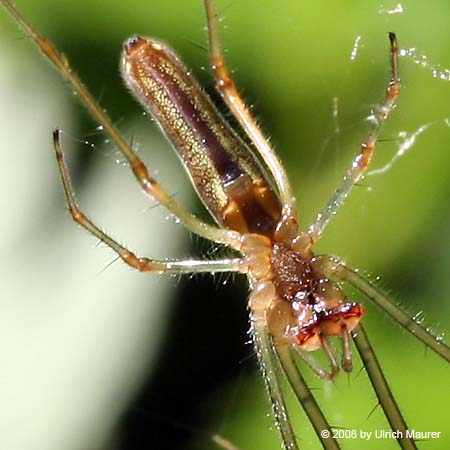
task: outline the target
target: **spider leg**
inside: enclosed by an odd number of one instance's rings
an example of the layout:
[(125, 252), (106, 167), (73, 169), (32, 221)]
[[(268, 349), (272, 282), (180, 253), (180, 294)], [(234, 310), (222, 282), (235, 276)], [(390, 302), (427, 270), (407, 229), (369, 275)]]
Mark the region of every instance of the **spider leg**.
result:
[(316, 270), (325, 277), (334, 277), (342, 281), (348, 282), (356, 288), (409, 332), (441, 357), (450, 362), (450, 347), (440, 338), (435, 336), (425, 327), (417, 322), (398, 306), (380, 289), (369, 282), (356, 271), (351, 269), (345, 265), (345, 263), (334, 257), (326, 256), (319, 256), (314, 259), (313, 265)]
[(397, 438), (398, 443), (403, 450), (417, 450), (414, 440), (407, 435), (408, 426), (405, 421), (394, 397), (390, 389), (386, 379), (376, 356), (365, 331), (360, 323), (356, 330), (356, 335), (354, 339), (356, 346), (364, 365), (379, 402), (393, 431), (400, 431), (402, 437)]
[(326, 336), (321, 335), (321, 344), (327, 358), (329, 362), (331, 367), (331, 371), (326, 371), (317, 361), (311, 354), (311, 353), (300, 348), (296, 348), (297, 352), (302, 359), (315, 374), (322, 379), (328, 381), (332, 381), (339, 373), (339, 365), (338, 365), (334, 354), (330, 345), (329, 341)]
[(259, 154), (269, 169), (279, 191), (283, 208), (283, 213), (295, 217), (295, 201), (287, 175), (281, 162), (260, 129), (255, 120), (250, 113), (242, 98), (239, 94), (225, 63), (219, 41), (217, 26), (217, 16), (213, 6), (212, 0), (205, 0), (205, 6), (207, 17), (207, 24), (209, 37), (210, 57), (213, 72), (216, 82), (216, 87), (230, 110), (237, 119)]
[(103, 242), (118, 254), (123, 261), (135, 269), (144, 272), (169, 273), (176, 274), (209, 272), (207, 273), (220, 272), (234, 272), (245, 271), (245, 267), (242, 260), (237, 258), (212, 261), (199, 261), (195, 260), (173, 261), (159, 261), (143, 257), (138, 257), (133, 253), (103, 232), (91, 221), (90, 221), (78, 207), (75, 201), (71, 184), (60, 143), (60, 130), (54, 130), (54, 147), (66, 198), (69, 209), (74, 220), (92, 234)]
[[(321, 409), (317, 403), (299, 370), (292, 356), (292, 350), (286, 346), (280, 346), (275, 348), (282, 367), (294, 392), (308, 417), (315, 430), (317, 435), (321, 442), (322, 446), (326, 450), (337, 450), (340, 448), (333, 436), (332, 428), (323, 414)], [(323, 431), (328, 431), (329, 437), (325, 437), (327, 433)]]
[(307, 229), (313, 241), (317, 241), (333, 216), (342, 205), (353, 187), (363, 176), (370, 164), (376, 145), (378, 138), (379, 130), (393, 108), (399, 93), (400, 88), (398, 72), (398, 49), (396, 37), (394, 33), (389, 33), (391, 60), (391, 78), (388, 85), (384, 102), (377, 112), (373, 114), (371, 127), (367, 136), (363, 143), (361, 144), (360, 151), (353, 160), (350, 168), (344, 177), (341, 183), (329, 201), (317, 216), (315, 222)]
[(251, 322), (254, 341), (261, 367), (275, 417), (276, 424), (280, 432), (284, 450), (299, 450), (291, 423), (288, 415), (281, 384), (277, 368), (277, 359), (273, 349), (273, 344), (266, 325), (264, 318), (253, 315)]
[(331, 381), (332, 380), (338, 375), (339, 371), (339, 366), (337, 362), (336, 358), (330, 344), (329, 340), (327, 336), (323, 334), (320, 334), (320, 339), (322, 347), (330, 363), (331, 367), (331, 371), (328, 375), (326, 379), (330, 380)]
[(192, 231), (200, 236), (218, 243), (222, 243), (238, 249), (240, 234), (234, 231), (223, 229), (204, 223), (188, 212), (171, 197), (167, 192), (154, 178), (150, 176), (146, 167), (143, 162), (137, 155), (114, 126), (111, 120), (105, 112), (97, 103), (83, 84), (74, 73), (66, 58), (56, 50), (50, 42), (41, 37), (19, 13), (8, 0), (0, 0), (18, 24), (31, 38), (45, 56), (71, 85), (86, 107), (97, 121), (102, 124), (104, 128), (128, 162), (143, 191), (152, 198), (157, 200)]
[(342, 341), (342, 366), (345, 372), (351, 372), (353, 367), (352, 363), (351, 348), (349, 333), (347, 326), (343, 324), (341, 327), (342, 331), (341, 335)]
[[(328, 372), (318, 363), (314, 357), (310, 355), (310, 352), (300, 349), (296, 349), (298, 354), (311, 370), (319, 377), (325, 380), (330, 381), (334, 379), (340, 369), (333, 366), (333, 362), (331, 362), (332, 368), (330, 372)], [(328, 360), (330, 358), (327, 353)]]

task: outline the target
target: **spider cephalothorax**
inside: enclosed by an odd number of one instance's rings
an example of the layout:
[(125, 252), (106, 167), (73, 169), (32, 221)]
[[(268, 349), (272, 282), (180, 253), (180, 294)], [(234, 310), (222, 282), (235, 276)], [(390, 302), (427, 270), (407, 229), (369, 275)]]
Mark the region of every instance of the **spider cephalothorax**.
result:
[[(250, 306), (252, 310), (265, 315), (269, 329), (276, 345), (287, 345), (296, 349), (319, 376), (331, 380), (338, 372), (339, 368), (328, 338), (332, 336), (342, 337), (342, 365), (345, 371), (350, 371), (352, 367), (349, 343), (349, 334), (358, 324), (365, 311), (359, 304), (348, 301), (345, 293), (336, 283), (325, 277), (318, 271), (320, 262), (316, 261), (311, 249), (311, 241), (305, 233), (296, 234), (297, 230), (295, 219), (285, 219), (285, 224), (278, 227), (272, 239), (265, 236), (255, 235), (244, 235), (242, 248), (248, 268), (248, 273), (253, 285), (253, 291), (250, 297)], [(331, 365), (331, 373), (324, 370), (306, 353), (323, 347)]]

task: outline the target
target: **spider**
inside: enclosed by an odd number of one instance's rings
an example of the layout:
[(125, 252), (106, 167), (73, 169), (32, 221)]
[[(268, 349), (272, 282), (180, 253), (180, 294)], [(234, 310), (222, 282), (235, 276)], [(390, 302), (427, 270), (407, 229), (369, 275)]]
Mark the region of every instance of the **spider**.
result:
[[(329, 218), (329, 210), (304, 234), (297, 233), (292, 195), (282, 167), (270, 149), (264, 149), (264, 141), (258, 134), (254, 139), (263, 149), (262, 156), (278, 185), (278, 193), (282, 200), (279, 210), (270, 184), (264, 183), (262, 174), (253, 168), (248, 173), (256, 174), (258, 192), (265, 210), (272, 211), (262, 220), (257, 220), (251, 227), (255, 234), (269, 236), (278, 233), (274, 241), (295, 247), (297, 258), (277, 247), (272, 250), (271, 266), (280, 266), (276, 273), (262, 274), (258, 270), (269, 271), (266, 260), (269, 246), (266, 239), (253, 236), (246, 237), (247, 229), (233, 204), (217, 206), (207, 187), (199, 184), (200, 175), (193, 176), (197, 181), (197, 188), (218, 221), (232, 229), (237, 229), (244, 236), (228, 231), (214, 229), (209, 225), (201, 224), (187, 214), (149, 178), (139, 161), (128, 151), (129, 160), (144, 188), (191, 227), (194, 231), (219, 243), (224, 243), (247, 255), (247, 260), (229, 259), (217, 263), (188, 261), (184, 263), (152, 262), (138, 259), (111, 240), (83, 216), (73, 203), (73, 199), (69, 194), (68, 199), (75, 219), (115, 249), (131, 265), (142, 270), (150, 269), (162, 272), (176, 271), (180, 272), (233, 270), (250, 274), (256, 292), (276, 287), (278, 291), (285, 285), (280, 273), (285, 271), (284, 259), (297, 259), (297, 267), (309, 260), (304, 272), (316, 274), (311, 278), (301, 275), (299, 279), (316, 287), (299, 290), (295, 294), (285, 293), (285, 297), (296, 297), (300, 303), (295, 307), (301, 309), (301, 295), (306, 292), (317, 297), (316, 288), (328, 293), (333, 291), (344, 303), (326, 307), (313, 306), (312, 300), (308, 300), (307, 319), (302, 325), (285, 322), (286, 315), (283, 311), (286, 305), (272, 300), (261, 308), (257, 305), (256, 294), (251, 298), (254, 326), (261, 337), (260, 348), (263, 360), (270, 372), (275, 364), (271, 351), (273, 347), (277, 349), (282, 363), (296, 390), (306, 389), (286, 352), (286, 346), (296, 347), (304, 359), (321, 378), (334, 379), (339, 369), (335, 351), (329, 346), (328, 335), (340, 335), (342, 339), (343, 368), (347, 371), (351, 370), (349, 334), (363, 314), (363, 310), (353, 302), (347, 302), (337, 285), (327, 284), (326, 278), (351, 276), (354, 283), (365, 283), (354, 272), (348, 271), (342, 264), (327, 260), (311, 259), (310, 246), (314, 244)], [(217, 39), (213, 11), (209, 9), (210, 38), (212, 45), (212, 57), (217, 59), (213, 65), (220, 69), (220, 50)], [(394, 72), (391, 91), (381, 115), (388, 113), (395, 98), (397, 88), (395, 39), (391, 36)], [(234, 174), (221, 183), (238, 194), (246, 184), (245, 173)], [(289, 428), (289, 421), (283, 421), (283, 413), (279, 417), (285, 448), (295, 448), (295, 441)], [(310, 351), (318, 347), (323, 348), (331, 366), (329, 370), (319, 365), (310, 356)], [(72, 192), (62, 158), (58, 134), (55, 133), (55, 145), (67, 194)], [(268, 377), (272, 400), (278, 409), (283, 407), (283, 400), (276, 385), (271, 385), (272, 380)], [(223, 91), (224, 98), (231, 103), (227, 73), (222, 73), (218, 78), (219, 89), (228, 86), (228, 90)], [(137, 38), (128, 41), (126, 49), (132, 54), (135, 48), (147, 45)], [(343, 198), (351, 185), (359, 178), (363, 170), (356, 170), (349, 185), (341, 190)], [(330, 427), (317, 419), (318, 409), (311, 413), (317, 418), (311, 420), (322, 430)], [(107, 129), (108, 121), (98, 109), (97, 116)], [(245, 112), (241, 117), (243, 121), (250, 120), (249, 129), (258, 132)], [(240, 165), (256, 165), (252, 161), (243, 156)], [(409, 320), (395, 308), (391, 313), (395, 316)], [(427, 339), (430, 346), (436, 345), (434, 340), (424, 333), (422, 338)], [(366, 293), (370, 293), (369, 286), (358, 284)], [(338, 194), (330, 203), (342, 203)], [(242, 105), (234, 112), (238, 116), (244, 110)], [(66, 69), (65, 62), (59, 61), (61, 70)], [(357, 169), (365, 169), (365, 165), (355, 164)], [(127, 145), (122, 141), (123, 151), (127, 153)], [(267, 332), (266, 322), (273, 323), (269, 326), (270, 336)], [(362, 340), (363, 332), (359, 330), (358, 339)], [(231, 97), (238, 99), (236, 92), (231, 92)], [(259, 320), (258, 316), (261, 311), (264, 317)], [(281, 337), (281, 342), (275, 342), (277, 337)], [(276, 283), (268, 282), (277, 277)], [(243, 203), (236, 200), (237, 207)], [(336, 321), (339, 329), (333, 328)], [(130, 84), (133, 77), (128, 74)], [(378, 122), (385, 118), (378, 116)], [(281, 257), (274, 257), (280, 251)], [(220, 219), (219, 211), (224, 213)], [(116, 136), (116, 143), (121, 138)]]

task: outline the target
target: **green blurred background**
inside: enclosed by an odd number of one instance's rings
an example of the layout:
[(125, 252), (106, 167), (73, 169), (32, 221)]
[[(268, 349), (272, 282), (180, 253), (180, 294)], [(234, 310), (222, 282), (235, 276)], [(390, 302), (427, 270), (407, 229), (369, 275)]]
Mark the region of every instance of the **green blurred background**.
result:
[[(9, 450), (214, 449), (209, 435), (218, 433), (234, 441), (242, 450), (276, 449), (280, 446), (263, 385), (247, 335), (246, 284), (240, 277), (200, 277), (177, 279), (137, 274), (119, 262), (109, 265), (115, 256), (72, 223), (65, 207), (51, 145), (51, 130), (57, 125), (64, 130), (64, 143), (79, 203), (99, 225), (139, 254), (156, 257), (215, 256), (219, 253), (211, 245), (189, 235), (143, 197), (117, 151), (72, 96), (70, 90), (2, 11), (0, 15), (0, 121), (2, 162), (0, 166), (1, 249), (0, 448)], [(422, 311), (425, 322), (437, 333), (449, 331), (450, 207), (450, 127), (450, 37), (448, 1), (402, 2), (403, 13), (392, 14), (397, 4), (372, 1), (217, 1), (222, 41), (235, 79), (284, 161), (298, 199), (302, 226), (307, 226), (332, 193), (364, 137), (371, 108), (382, 100), (389, 72), (387, 31), (396, 31), (401, 49), (417, 49), (400, 60), (402, 91), (395, 111), (382, 131), (374, 169), (389, 162), (408, 136), (429, 123), (410, 150), (384, 174), (366, 177), (328, 228), (317, 251), (341, 256), (352, 266), (377, 279), (412, 315)], [(118, 69), (122, 41), (134, 33), (156, 37), (172, 45), (209, 91), (214, 89), (208, 66), (204, 15), (201, 0), (41, 1), (16, 0), (18, 9), (68, 57), (77, 72), (150, 166), (152, 173), (188, 208), (204, 214), (165, 139), (123, 87)], [(446, 364), (365, 301), (368, 313), (365, 323), (388, 379), (411, 429), (444, 432), (442, 439), (418, 443), (421, 449), (448, 449), (450, 441), (448, 406), (450, 399), (449, 369)], [(303, 370), (333, 426), (368, 431), (388, 428), (358, 360), (353, 373), (329, 386)], [(288, 396), (301, 448), (319, 448), (299, 406)], [(341, 441), (344, 449), (396, 449), (393, 440), (346, 440)], [(358, 38), (356, 57), (350, 57)]]

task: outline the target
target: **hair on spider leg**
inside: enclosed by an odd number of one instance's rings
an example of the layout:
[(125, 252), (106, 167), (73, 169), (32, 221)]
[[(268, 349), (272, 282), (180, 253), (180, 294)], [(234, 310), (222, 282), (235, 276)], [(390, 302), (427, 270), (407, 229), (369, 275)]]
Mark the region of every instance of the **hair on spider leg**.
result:
[(98, 274), (102, 274), (103, 273), (113, 265), (117, 262), (121, 260), (122, 259), (118, 256), (117, 256), (108, 263), (101, 269), (99, 270)]
[(379, 401), (378, 401), (375, 397), (374, 400), (377, 400), (376, 403), (369, 412), (366, 418), (366, 422), (380, 407), (381, 409), (381, 405)]
[(149, 205), (145, 208), (144, 208), (143, 212), (146, 213), (154, 211), (160, 208), (161, 208), (161, 204), (158, 202), (154, 202), (154, 204)]
[(216, 286), (217, 290), (221, 289), (225, 286), (229, 284), (236, 284), (237, 282), (236, 278), (237, 274), (236, 273), (226, 272), (223, 272), (219, 273), (213, 274), (213, 278), (216, 284)]
[(206, 53), (208, 52), (208, 48), (204, 45), (201, 43), (197, 41), (192, 40), (192, 39), (187, 38), (184, 40), (193, 46), (201, 50)]

